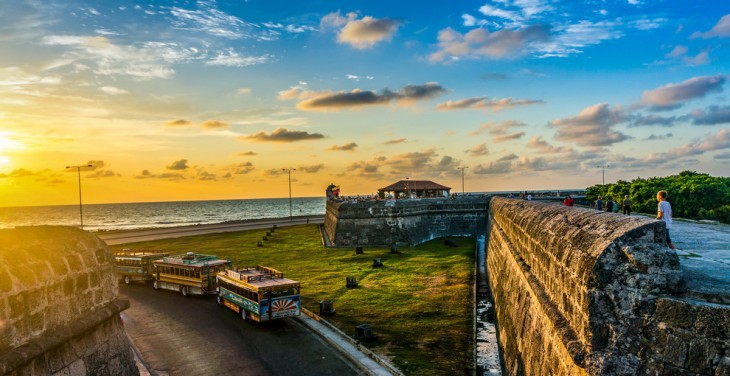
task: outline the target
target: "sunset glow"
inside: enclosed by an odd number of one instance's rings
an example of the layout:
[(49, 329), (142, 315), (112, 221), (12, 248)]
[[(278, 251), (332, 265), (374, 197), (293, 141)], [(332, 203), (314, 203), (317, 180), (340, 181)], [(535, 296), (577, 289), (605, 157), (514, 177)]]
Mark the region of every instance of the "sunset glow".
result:
[(3, 1), (0, 5), (0, 175), (0, 206), (72, 204), (78, 200), (76, 171), (67, 171), (64, 166), (93, 164), (81, 173), (85, 201), (90, 203), (287, 197), (287, 169), (292, 169), (293, 196), (322, 196), (329, 183), (340, 184), (343, 195), (372, 194), (378, 189), (404, 178), (435, 181), (461, 191), (461, 167), (466, 167), (466, 191), (583, 188), (601, 182), (601, 166), (607, 164), (606, 181), (674, 174), (685, 169), (726, 176), (730, 168), (730, 107), (727, 94), (730, 30), (730, 1), (519, 1), (445, 2), (206, 1), (102, 2), (72, 0), (68, 1)]

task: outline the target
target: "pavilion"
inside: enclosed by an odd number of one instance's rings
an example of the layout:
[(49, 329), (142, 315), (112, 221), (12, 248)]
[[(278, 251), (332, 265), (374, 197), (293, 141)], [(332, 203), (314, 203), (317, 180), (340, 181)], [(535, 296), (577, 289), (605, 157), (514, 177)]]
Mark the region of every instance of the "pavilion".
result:
[(378, 193), (381, 198), (387, 198), (391, 197), (396, 198), (440, 198), (449, 197), (451, 188), (439, 184), (428, 180), (402, 180), (386, 187), (378, 189)]

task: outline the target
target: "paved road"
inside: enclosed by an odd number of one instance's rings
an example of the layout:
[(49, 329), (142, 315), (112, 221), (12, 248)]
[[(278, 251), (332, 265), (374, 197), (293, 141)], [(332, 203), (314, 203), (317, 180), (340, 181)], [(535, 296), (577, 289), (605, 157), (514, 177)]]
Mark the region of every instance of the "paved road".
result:
[(299, 217), (280, 219), (266, 219), (229, 223), (199, 225), (175, 227), (121, 231), (115, 232), (100, 232), (95, 234), (109, 245), (114, 245), (178, 237), (216, 233), (231, 232), (256, 229), (268, 228), (274, 225), (280, 227), (310, 223), (323, 223), (325, 217), (321, 216), (307, 216), (303, 217)]
[(295, 319), (285, 319), (263, 324), (245, 322), (232, 311), (218, 306), (211, 297), (196, 297), (186, 298), (170, 291), (155, 291), (150, 285), (120, 285), (120, 298), (130, 300), (130, 308), (121, 314), (127, 332), (150, 370), (161, 375), (302, 375), (359, 375), (359, 371), (352, 368), (341, 356), (304, 328)]

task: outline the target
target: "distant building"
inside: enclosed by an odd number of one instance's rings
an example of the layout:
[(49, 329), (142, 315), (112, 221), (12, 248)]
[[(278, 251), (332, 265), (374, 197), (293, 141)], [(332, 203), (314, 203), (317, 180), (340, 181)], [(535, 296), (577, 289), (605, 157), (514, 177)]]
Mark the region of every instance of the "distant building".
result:
[(438, 197), (440, 198), (449, 197), (451, 188), (436, 183), (431, 181), (423, 180), (402, 180), (386, 187), (378, 189), (378, 193), (381, 198), (427, 198)]

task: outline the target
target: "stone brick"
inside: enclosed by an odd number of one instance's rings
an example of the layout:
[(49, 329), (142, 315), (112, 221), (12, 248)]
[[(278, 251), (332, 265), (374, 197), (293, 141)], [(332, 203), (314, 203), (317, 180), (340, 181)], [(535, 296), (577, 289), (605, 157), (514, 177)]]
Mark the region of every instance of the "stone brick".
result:
[(685, 341), (673, 335), (667, 335), (667, 341), (666, 346), (664, 352), (664, 357), (665, 361), (677, 367), (681, 368), (685, 367), (685, 363), (687, 359), (687, 354), (689, 346)]
[(691, 371), (704, 374), (708, 374), (712, 367), (712, 363), (717, 352), (713, 344), (705, 338), (698, 338), (691, 341), (689, 347), (689, 352), (687, 368)]
[(715, 372), (715, 376), (730, 376), (730, 356), (725, 356), (720, 359), (720, 360)]

